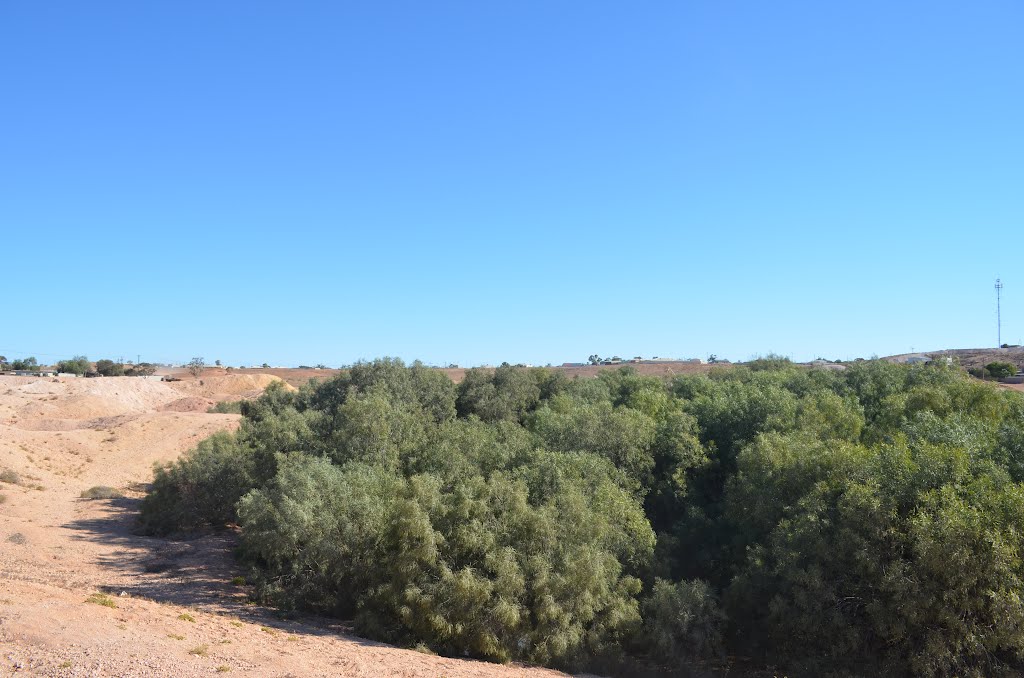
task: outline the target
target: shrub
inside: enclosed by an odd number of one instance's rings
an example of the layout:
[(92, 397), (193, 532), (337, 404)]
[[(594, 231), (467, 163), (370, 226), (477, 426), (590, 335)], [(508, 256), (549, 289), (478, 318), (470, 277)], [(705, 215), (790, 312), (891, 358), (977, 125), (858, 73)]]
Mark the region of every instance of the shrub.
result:
[(4, 469), (0, 474), (0, 482), (11, 484), (21, 484), (21, 476), (15, 471), (11, 469)]
[[(531, 495), (526, 484), (499, 473), (490, 480), (469, 477), (448, 490), (428, 475), (402, 479), (383, 468), (354, 464), (342, 470), (325, 461), (292, 456), (279, 461), (280, 472), (268, 489), (246, 495), (240, 506), (245, 554), (262, 564), (268, 574), (261, 591), (268, 599), (288, 607), (299, 606), (336, 614), (356, 614), (357, 629), (372, 636), (408, 645), (420, 641), (447, 652), (504, 660), (517, 656), (543, 662), (570, 663), (581, 653), (602, 649), (608, 639), (638, 621), (638, 581), (623, 574), (618, 558), (651, 551), (653, 534), (633, 531), (645, 521), (637, 504), (613, 484), (600, 484), (602, 500), (567, 478), (557, 493)], [(490, 530), (504, 524), (503, 535)]]
[(535, 378), (536, 372), (505, 365), (492, 371), (477, 368), (468, 370), (458, 386), (457, 408), (461, 416), (475, 414), (485, 421), (493, 422), (505, 419), (519, 420), (538, 404), (541, 394), (540, 388)]
[(242, 414), (242, 401), (238, 401), (222, 401), (215, 404), (207, 410), (208, 413), (229, 414)]
[(205, 369), (206, 366), (203, 357), (193, 357), (185, 366), (196, 380), (200, 376)]
[(156, 366), (150, 363), (143, 362), (127, 368), (124, 372), (125, 376), (150, 376), (154, 374), (156, 370)]
[(722, 632), (726, 619), (715, 593), (707, 583), (702, 581), (689, 581), (673, 582), (657, 579), (650, 596), (644, 602), (644, 616), (643, 637), (655, 655), (664, 660), (676, 663), (719, 657), (723, 652)]
[(111, 608), (117, 608), (117, 605), (113, 598), (105, 594), (99, 593), (94, 593), (87, 598), (85, 602), (99, 605)]
[(619, 655), (635, 651), (669, 666), (712, 660), (724, 653), (752, 657), (790, 675), (988, 676), (1024, 673), (1024, 484), (1024, 397), (973, 380), (945, 364), (909, 366), (878, 361), (854, 362), (844, 371), (808, 370), (772, 356), (751, 365), (665, 381), (622, 370), (571, 383), (540, 369), (473, 370), (458, 388), (417, 365), (389, 359), (359, 364), (333, 378), (292, 392), (277, 387), (239, 406), (244, 420), (236, 434), (217, 434), (176, 463), (159, 469), (142, 511), (143, 526), (159, 534), (238, 522), (241, 527), (240, 557), (252, 568), (254, 597), (287, 610), (304, 609), (354, 620), (357, 631), (370, 637), (449, 655), (536, 662), (569, 668), (635, 666)]
[(1018, 371), (1017, 366), (1012, 363), (996, 361), (986, 365), (985, 368), (992, 377), (998, 379), (1014, 376)]
[(239, 499), (251, 486), (252, 456), (228, 433), (218, 433), (201, 442), (197, 448), (176, 462), (156, 469), (152, 489), (141, 505), (140, 522), (145, 532), (152, 534), (165, 534), (177, 531), (195, 529), (204, 525), (223, 526), (236, 520), (235, 506)]
[(81, 493), (80, 497), (87, 499), (110, 499), (121, 498), (125, 495), (116, 489), (108, 486), (94, 486)]

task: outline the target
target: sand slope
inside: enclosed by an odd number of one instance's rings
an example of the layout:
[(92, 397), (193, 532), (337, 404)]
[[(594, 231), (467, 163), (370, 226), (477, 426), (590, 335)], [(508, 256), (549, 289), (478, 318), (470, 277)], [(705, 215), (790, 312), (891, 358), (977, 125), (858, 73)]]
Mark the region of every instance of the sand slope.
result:
[[(256, 676), (557, 676), (558, 672), (437, 657), (355, 638), (334, 621), (315, 618), (283, 619), (272, 611), (247, 604), (245, 587), (230, 583), (240, 573), (231, 556), (235, 535), (219, 534), (188, 540), (149, 539), (131, 533), (138, 504), (154, 463), (172, 460), (212, 432), (236, 428), (238, 416), (205, 413), (211, 401), (255, 394), (274, 378), (264, 375), (234, 375), (209, 379), (168, 383), (128, 378), (50, 380), (0, 376), (0, 470), (17, 474), (17, 483), (0, 483), (0, 671), (59, 676), (190, 676), (240, 673)], [(79, 493), (95, 485), (116, 486), (126, 495), (123, 499), (85, 500)], [(114, 608), (84, 601), (97, 591), (111, 595)]]

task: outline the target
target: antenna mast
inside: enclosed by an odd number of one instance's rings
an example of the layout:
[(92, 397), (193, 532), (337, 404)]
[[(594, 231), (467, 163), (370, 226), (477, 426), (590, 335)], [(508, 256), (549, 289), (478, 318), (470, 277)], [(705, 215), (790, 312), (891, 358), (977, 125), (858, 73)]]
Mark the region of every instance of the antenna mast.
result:
[(998, 277), (995, 284), (995, 288), (997, 293), (997, 348), (1001, 347), (1002, 344), (1001, 339), (1001, 292), (1003, 285)]

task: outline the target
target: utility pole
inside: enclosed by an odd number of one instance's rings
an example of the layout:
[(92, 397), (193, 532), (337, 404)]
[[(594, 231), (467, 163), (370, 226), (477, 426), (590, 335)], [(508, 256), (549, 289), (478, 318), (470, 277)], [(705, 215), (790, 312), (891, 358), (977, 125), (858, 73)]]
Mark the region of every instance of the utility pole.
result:
[(995, 287), (997, 294), (997, 348), (1002, 347), (1001, 336), (1001, 292), (1003, 285), (1000, 278), (996, 279)]

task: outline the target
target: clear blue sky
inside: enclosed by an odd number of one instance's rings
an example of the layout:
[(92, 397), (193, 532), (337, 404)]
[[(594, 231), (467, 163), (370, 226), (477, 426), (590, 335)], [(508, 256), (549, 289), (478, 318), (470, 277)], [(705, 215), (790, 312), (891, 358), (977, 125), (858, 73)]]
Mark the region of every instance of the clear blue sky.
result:
[(1024, 6), (1019, 2), (442, 2), (5, 2), (0, 9), (0, 283), (5, 294), (0, 353), (54, 359), (75, 354), (179, 361), (198, 355), (232, 364), (337, 364), (386, 355), (437, 363), (554, 362), (584, 360), (590, 353), (743, 359), (772, 350), (801, 360), (995, 344), (995, 278), (1004, 278), (1003, 341), (1024, 340)]

